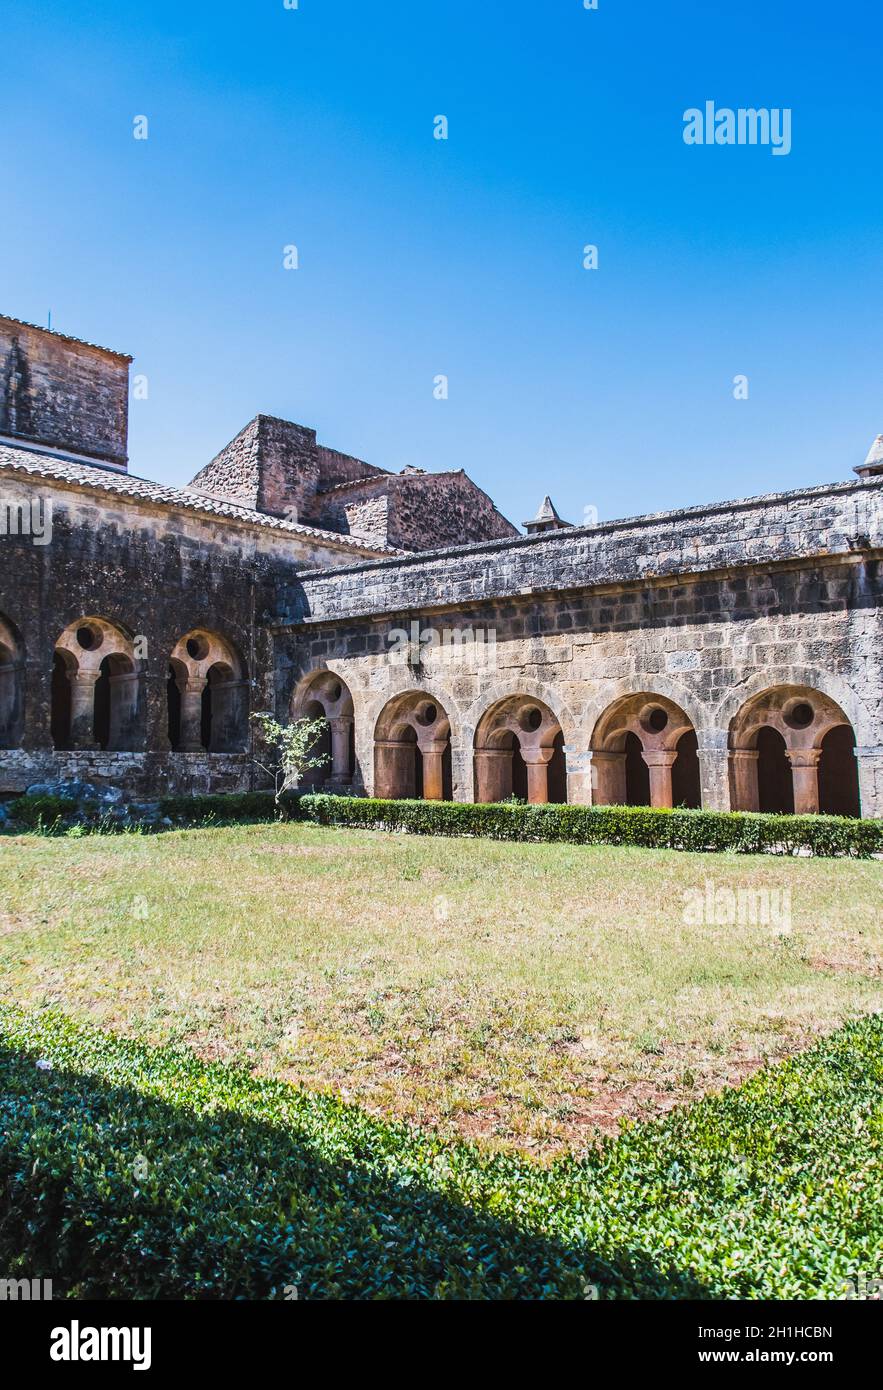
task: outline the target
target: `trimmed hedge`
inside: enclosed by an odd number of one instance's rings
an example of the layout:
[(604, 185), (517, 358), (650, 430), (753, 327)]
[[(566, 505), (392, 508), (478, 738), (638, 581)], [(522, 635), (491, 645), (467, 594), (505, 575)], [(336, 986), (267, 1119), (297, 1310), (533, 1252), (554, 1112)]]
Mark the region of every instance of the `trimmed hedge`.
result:
[[(279, 818), (279, 811), (274, 802), (273, 792), (268, 791), (257, 791), (245, 793), (227, 793), (167, 796), (160, 799), (159, 808), (161, 814), (180, 824), (209, 823), (219, 824), (246, 821), (267, 821)], [(282, 814), (290, 810), (295, 799), (286, 795), (283, 799)]]
[(563, 842), (577, 844), (610, 844), (698, 851), (775, 852), (789, 855), (804, 850), (817, 855), (866, 857), (883, 852), (883, 822), (817, 815), (803, 816), (619, 806), (528, 805), (384, 800), (314, 794), (300, 797), (297, 814), (323, 825), (355, 827), (424, 834), (477, 836), (500, 840)]
[(581, 1299), (596, 1285), (602, 1298), (835, 1298), (880, 1276), (883, 1264), (883, 1019), (874, 1016), (848, 1025), (789, 1062), (759, 1072), (745, 1084), (625, 1133), (582, 1157), (543, 1167), (518, 1154), (491, 1155), (465, 1141), (446, 1143), (429, 1134), (373, 1118), (355, 1106), (217, 1064), (203, 1064), (183, 1048), (152, 1049), (71, 1022), (53, 1011), (29, 1015), (16, 1008), (0, 1008), (0, 1178), (4, 1193), (0, 1264), (8, 1277), (53, 1278), (57, 1297), (283, 1298), (286, 1284), (296, 1286), (299, 1298)]

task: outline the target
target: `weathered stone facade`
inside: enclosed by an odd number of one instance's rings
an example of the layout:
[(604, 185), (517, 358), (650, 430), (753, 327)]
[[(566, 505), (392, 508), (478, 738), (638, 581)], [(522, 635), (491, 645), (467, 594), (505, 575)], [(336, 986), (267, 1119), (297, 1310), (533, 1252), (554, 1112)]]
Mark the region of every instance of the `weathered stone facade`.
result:
[[(0, 550), (0, 794), (57, 776), (116, 782), (132, 794), (245, 788), (255, 783), (250, 712), (273, 707), (280, 717), (326, 716), (328, 768), (310, 778), (339, 789), (434, 798), (634, 802), (883, 815), (883, 460), (870, 455), (858, 481), (579, 528), (566, 527), (552, 510), (548, 528), (520, 537), (464, 474), (387, 473), (323, 446), (304, 427), (260, 415), (185, 490), (160, 487), (83, 458), (90, 440), (79, 431), (75, 460), (16, 436), (0, 442), (0, 491), (7, 523)], [(35, 501), (51, 514), (50, 540), (28, 531)], [(452, 534), (475, 543), (450, 547)], [(74, 415), (88, 420), (88, 401)]]

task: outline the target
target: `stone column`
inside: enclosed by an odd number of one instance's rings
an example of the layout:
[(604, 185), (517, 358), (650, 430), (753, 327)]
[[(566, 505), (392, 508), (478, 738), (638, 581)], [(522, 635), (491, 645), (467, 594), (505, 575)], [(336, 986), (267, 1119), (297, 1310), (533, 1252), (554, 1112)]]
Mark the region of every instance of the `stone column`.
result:
[(375, 780), (374, 797), (394, 799), (416, 797), (416, 744), (410, 741), (398, 740), (375, 740)]
[(821, 755), (821, 749), (798, 749), (787, 750), (786, 754), (791, 765), (794, 795), (794, 814), (813, 814), (819, 812), (819, 799), (818, 766)]
[(732, 809), (736, 811), (759, 811), (758, 767), (759, 753), (757, 749), (733, 749), (730, 754), (730, 763), (732, 779)]
[(178, 686), (181, 697), (180, 722), (180, 737), (178, 751), (185, 752), (203, 752), (201, 731), (202, 709), (202, 694), (207, 683), (205, 677), (189, 676), (184, 683)]
[(447, 745), (446, 740), (435, 740), (419, 745), (423, 761), (423, 800), (444, 800), (443, 783), (443, 756)]
[(856, 747), (855, 754), (858, 764), (861, 813), (863, 817), (874, 818), (883, 818), (883, 746)]
[(528, 803), (533, 804), (546, 804), (548, 800), (548, 764), (553, 756), (554, 748), (537, 748), (528, 750), (522, 749), (522, 757), (526, 765), (527, 777)]
[(100, 674), (99, 670), (77, 670), (69, 672), (69, 680), (71, 692), (70, 727), (70, 743), (72, 749), (83, 750), (94, 750), (99, 747), (94, 734), (94, 708), (95, 688)]
[(727, 811), (731, 809), (731, 796), (729, 772), (729, 756), (726, 731), (707, 731), (697, 732), (697, 752), (700, 773), (701, 807), (706, 810)]
[(512, 749), (476, 749), (475, 754), (475, 801), (481, 803), (492, 803), (504, 800), (512, 794)]
[(642, 750), (642, 757), (649, 769), (651, 807), (659, 808), (672, 807), (673, 802), (672, 787), (672, 768), (677, 754), (676, 750), (655, 750)]
[(601, 805), (626, 805), (626, 752), (598, 750), (591, 753), (592, 804)]
[(331, 735), (332, 752), (331, 779), (339, 783), (349, 783), (353, 777), (350, 767), (350, 733), (353, 723), (353, 719), (349, 717), (337, 717), (329, 720)]

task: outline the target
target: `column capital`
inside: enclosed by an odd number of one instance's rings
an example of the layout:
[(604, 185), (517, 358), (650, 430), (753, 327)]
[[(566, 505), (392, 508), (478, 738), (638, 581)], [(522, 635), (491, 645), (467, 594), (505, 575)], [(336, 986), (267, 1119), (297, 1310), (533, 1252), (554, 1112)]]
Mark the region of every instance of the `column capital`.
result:
[(555, 750), (551, 747), (546, 748), (542, 747), (528, 749), (520, 748), (522, 759), (527, 766), (544, 766), (550, 762)]
[(786, 755), (792, 768), (814, 768), (818, 766), (821, 756), (822, 749), (786, 749)]
[(677, 750), (651, 749), (649, 750), (642, 750), (642, 757), (646, 765), (650, 768), (671, 768), (673, 765), (677, 756)]
[(747, 748), (730, 749), (730, 756), (733, 761), (748, 762), (756, 762), (759, 758), (759, 750)]

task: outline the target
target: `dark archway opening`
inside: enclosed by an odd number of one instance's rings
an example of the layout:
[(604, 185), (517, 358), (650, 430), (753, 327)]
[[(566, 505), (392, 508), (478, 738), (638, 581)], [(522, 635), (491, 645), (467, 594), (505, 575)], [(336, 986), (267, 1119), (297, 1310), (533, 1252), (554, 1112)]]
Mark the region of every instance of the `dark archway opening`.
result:
[(649, 806), (651, 802), (649, 769), (643, 757), (643, 747), (641, 741), (635, 733), (630, 731), (625, 737), (626, 805)]
[(443, 800), (453, 800), (453, 790), (452, 757), (450, 739), (445, 748), (442, 758), (442, 768)]
[(71, 692), (67, 666), (63, 657), (56, 651), (53, 661), (51, 688), (51, 708), (50, 725), (53, 744), (57, 750), (68, 750), (70, 746), (71, 712)]
[(858, 768), (855, 752), (855, 737), (852, 728), (847, 725), (841, 725), (829, 730), (822, 741), (818, 773), (819, 781), (819, 809), (822, 814), (859, 817), (861, 813)]
[(522, 756), (518, 740), (513, 735), (512, 742), (512, 788), (511, 795), (521, 801), (528, 801), (528, 779), (526, 765)]
[(677, 744), (677, 753), (672, 769), (672, 803), (674, 807), (680, 806), (698, 810), (701, 805), (701, 784), (697, 734), (691, 729), (682, 735)]
[(758, 765), (758, 805), (761, 812), (781, 814), (791, 814), (794, 810), (793, 779), (789, 761), (787, 757), (785, 740), (777, 730), (765, 725), (757, 734)]
[(93, 730), (95, 741), (102, 750), (106, 750), (110, 742), (111, 712), (111, 688), (110, 683), (111, 671), (110, 658), (104, 658), (99, 669), (100, 673), (94, 689)]
[(170, 746), (173, 751), (178, 751), (181, 739), (181, 696), (174, 670), (170, 666), (167, 681), (167, 729)]
[(321, 765), (307, 770), (303, 778), (304, 786), (322, 787), (331, 773), (332, 742), (330, 725), (326, 717), (324, 706), (318, 701), (310, 701), (304, 709), (303, 717), (309, 721), (323, 720), (323, 727), (319, 736), (314, 742), (310, 750), (310, 756), (324, 759)]
[(567, 774), (563, 732), (559, 731), (556, 735), (553, 744), (553, 754), (548, 765), (548, 799), (550, 803), (567, 804)]

